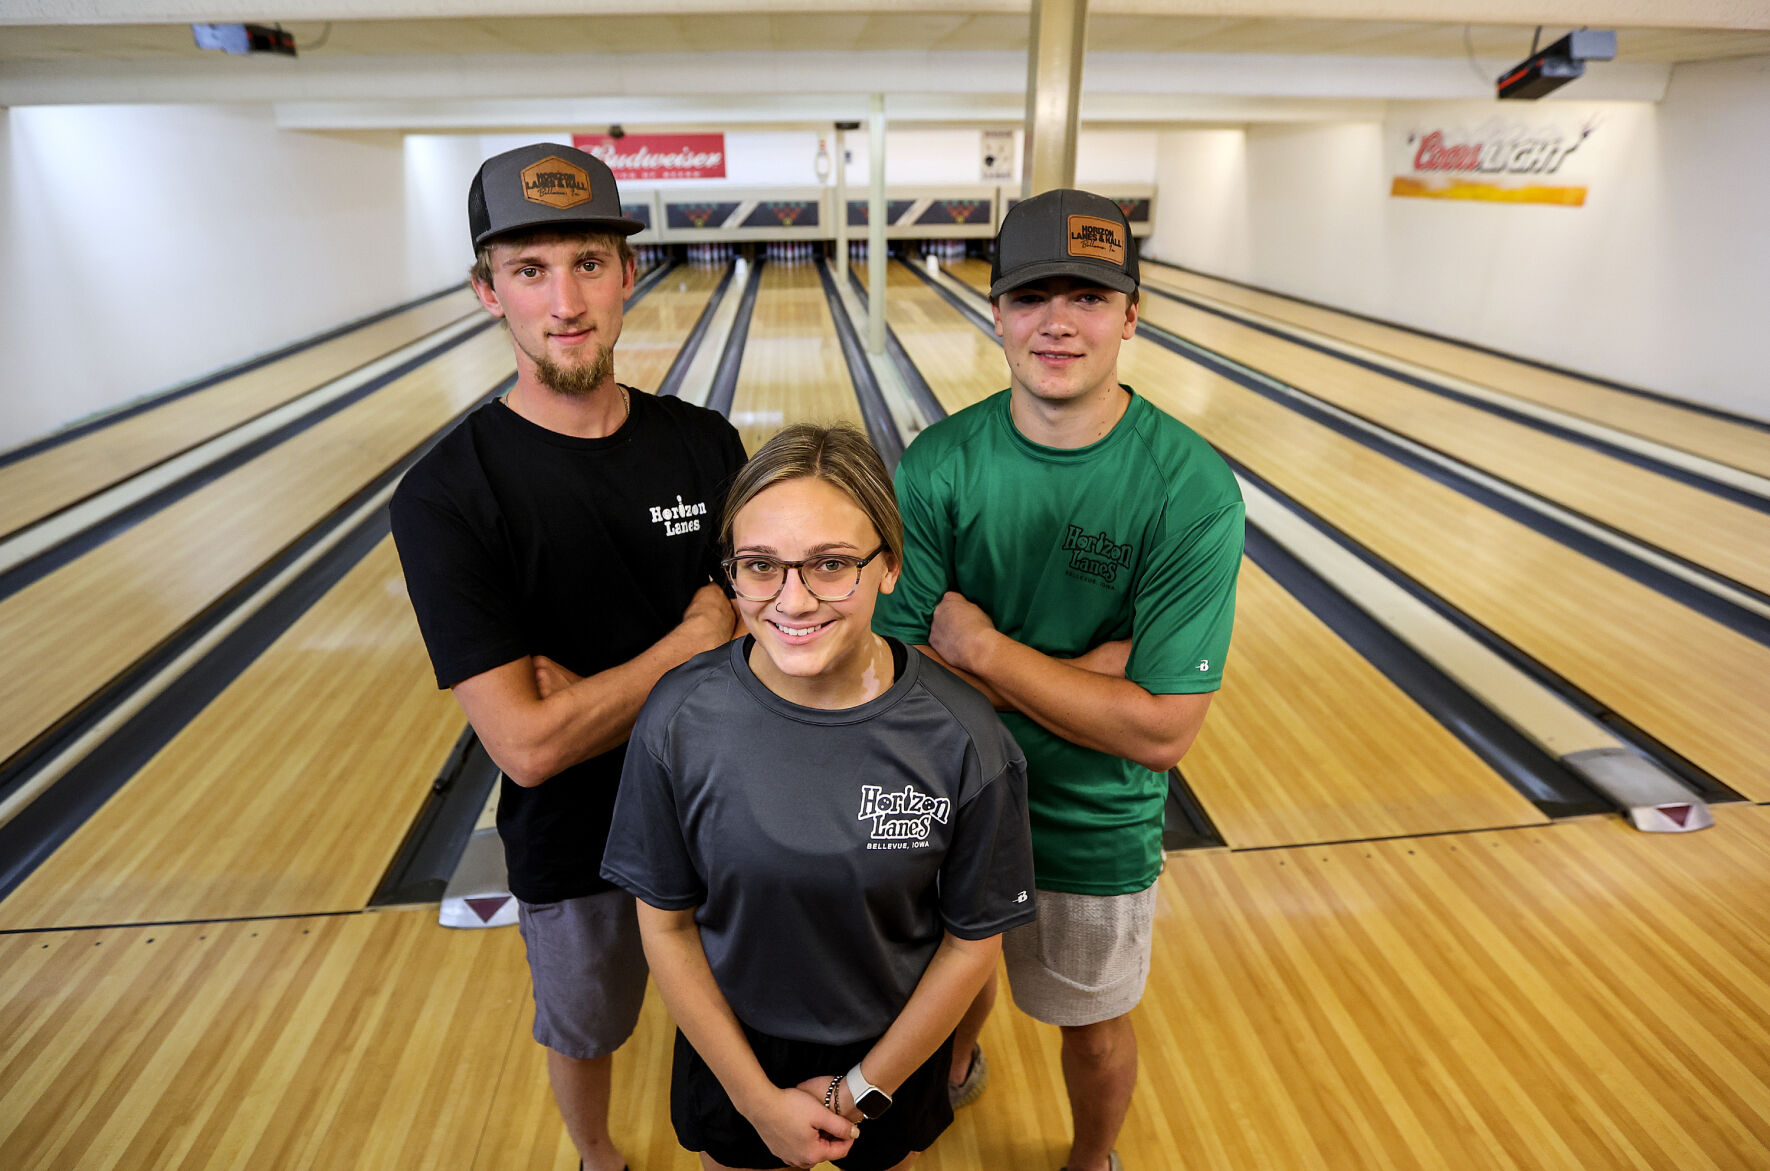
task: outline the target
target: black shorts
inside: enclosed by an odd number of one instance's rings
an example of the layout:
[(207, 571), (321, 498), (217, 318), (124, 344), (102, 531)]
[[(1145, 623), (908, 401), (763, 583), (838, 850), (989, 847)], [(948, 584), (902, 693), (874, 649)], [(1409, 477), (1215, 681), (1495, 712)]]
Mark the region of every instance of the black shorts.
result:
[[(687, 1151), (704, 1152), (726, 1167), (763, 1169), (783, 1166), (745, 1117), (736, 1108), (715, 1075), (680, 1031), (676, 1032), (671, 1091), (671, 1118), (680, 1143)], [(848, 1155), (835, 1163), (846, 1171), (887, 1171), (913, 1152), (925, 1151), (952, 1122), (953, 1114), (947, 1091), (947, 1076), (951, 1062), (950, 1037), (899, 1088), (890, 1107), (880, 1118), (865, 1122)], [(877, 1039), (841, 1045), (828, 1045), (775, 1038), (744, 1026), (745, 1034), (762, 1069), (776, 1086), (795, 1086), (812, 1076), (844, 1073), (871, 1050)]]

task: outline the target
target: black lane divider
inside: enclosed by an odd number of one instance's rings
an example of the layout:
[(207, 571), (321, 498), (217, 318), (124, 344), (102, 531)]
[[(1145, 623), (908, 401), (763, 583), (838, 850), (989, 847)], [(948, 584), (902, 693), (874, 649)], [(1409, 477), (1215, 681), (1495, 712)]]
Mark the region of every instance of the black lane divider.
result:
[(1642, 388), (1469, 341), (1302, 297), (1168, 262), (1150, 261), (1152, 265), (1169, 268), (1295, 303), (1308, 306), (1502, 359), (1714, 418), (1770, 432), (1770, 422), (1717, 407)]
[(904, 449), (903, 440), (884, 400), (883, 394), (845, 309), (827, 262), (820, 257), (817, 261), (817, 270), (838, 338), (868, 433), (889, 471), (894, 475)]
[(193, 919), (156, 920), (95, 924), (62, 925), (22, 928), (0, 928), (0, 936), (23, 935), (50, 935), (89, 931), (121, 930), (189, 926), (204, 926), (249, 923), (268, 923), (309, 919), (341, 918), (365, 914), (365, 910), (336, 910)]
[[(887, 356), (898, 371), (915, 405), (929, 424), (946, 417), (947, 413), (893, 331), (888, 324), (885, 331)], [(851, 267), (849, 275), (851, 284), (864, 308), (869, 305), (867, 290)]]
[(1251, 523), (1246, 532), (1246, 555), (1341, 638), (1546, 815), (1560, 817), (1614, 812), (1618, 809), (1452, 678), (1259, 528)]
[[(228, 636), (0, 828), (0, 898), (4, 898), (261, 654), (390, 532), (386, 506), (380, 507)], [(143, 683), (211, 631), (249, 597), (334, 532), (343, 519), (394, 482), (462, 418), (515, 384), (513, 374), (342, 504), (327, 521), (315, 526), (271, 561), (237, 585), (200, 616), (89, 699), (76, 715), (60, 723), (14, 758), (0, 774), (0, 796), (15, 790), (27, 773), (96, 724)]]
[[(1227, 843), (1178, 768), (1172, 768), (1168, 775), (1168, 792), (1164, 805), (1163, 849), (1169, 851), (1225, 848)], [(931, 389), (892, 331), (887, 327), (888, 352), (908, 385), (920, 388), (920, 393), (926, 397), (930, 423), (947, 417)], [(859, 295), (865, 304), (866, 289), (851, 271), (850, 276)], [(994, 339), (993, 326), (986, 326), (986, 330)], [(976, 321), (980, 315), (967, 314)]]
[(656, 390), (657, 395), (677, 396), (683, 381), (709, 329), (711, 322), (733, 279), (736, 266), (728, 266), (674, 360)]
[(200, 377), (196, 380), (161, 391), (0, 454), (0, 468), (201, 390), (220, 382), (246, 373), (458, 291), (461, 285), (452, 285), (432, 293), (349, 322), (230, 367)]
[(736, 386), (765, 261), (759, 260), (753, 263), (733, 323), (732, 330), (715, 371), (707, 405), (711, 409), (729, 417)]
[(637, 278), (634, 292), (624, 303), (624, 311), (636, 304), (671, 272), (680, 266), (680, 261), (672, 257)]
[(1486, 647), (1668, 769), (1710, 803), (1744, 800), (1740, 794), (1638, 726), (1610, 710), (1605, 704), (1452, 604), (1409, 575), (1405, 570), (1382, 558), (1220, 449), (1219, 453), (1237, 474), (1260, 488), (1289, 511)]
[(493, 786), (501, 774), (470, 726), (465, 727), (432, 785), (431, 793), (369, 901), (371, 907), (439, 902), (459, 862)]
[(146, 497), (82, 530), (0, 575), (0, 601), (83, 556), (90, 551), (318, 423), (359, 402), (393, 382), (491, 328), (496, 321), (488, 316), (485, 321), (440, 343), (353, 389), (165, 486)]
[[(1625, 551), (1528, 506), (1350, 422), (1312, 401), (1290, 396), (1209, 351), (1141, 320), (1138, 335), (1247, 389), (1304, 416), (1535, 531), (1755, 641), (1770, 646), (1770, 619), (1741, 607), (1696, 584), (1642, 560)], [(1757, 592), (1705, 570), (1711, 575), (1751, 594)]]
[[(1385, 365), (1379, 360), (1360, 357), (1291, 333), (1283, 328), (1250, 319), (1233, 310), (1209, 305), (1185, 295), (1151, 287), (1156, 294), (1184, 305), (1388, 378), (1594, 451), (1611, 458), (1688, 485), (1759, 512), (1770, 513), (1770, 499), (1760, 495), (1565, 426)], [(1378, 420), (1367, 420), (1378, 426), (1387, 426)]]
[(993, 319), (985, 315), (947, 286), (916, 265), (907, 265), (910, 271), (957, 310), (971, 322), (999, 344), (1000, 339), (996, 336)]

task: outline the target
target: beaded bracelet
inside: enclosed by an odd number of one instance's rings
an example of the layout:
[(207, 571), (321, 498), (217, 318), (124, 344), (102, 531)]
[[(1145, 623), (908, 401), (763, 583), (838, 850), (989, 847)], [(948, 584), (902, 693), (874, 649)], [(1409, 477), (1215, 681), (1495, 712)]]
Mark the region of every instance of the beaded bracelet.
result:
[(832, 1078), (824, 1096), (824, 1104), (827, 1109), (839, 1113), (837, 1106), (838, 1097), (837, 1090), (842, 1080), (845, 1075), (839, 1074)]

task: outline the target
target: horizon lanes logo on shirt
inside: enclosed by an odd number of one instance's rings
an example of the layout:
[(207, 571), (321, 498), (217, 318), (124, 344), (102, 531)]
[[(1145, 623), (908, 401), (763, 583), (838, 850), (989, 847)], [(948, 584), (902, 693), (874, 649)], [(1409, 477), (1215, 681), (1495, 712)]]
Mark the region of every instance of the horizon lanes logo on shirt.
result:
[(952, 804), (949, 799), (931, 797), (907, 784), (899, 792), (886, 792), (880, 785), (862, 785), (858, 820), (873, 822), (868, 850), (922, 848), (930, 846), (928, 839), (934, 823), (947, 824)]
[(664, 523), (667, 537), (699, 531), (701, 524), (699, 517), (706, 515), (709, 510), (705, 502), (685, 503), (681, 495), (677, 493), (674, 506), (650, 506), (651, 523)]
[(1069, 568), (1072, 574), (1085, 577), (1104, 585), (1113, 585), (1120, 569), (1129, 569), (1132, 562), (1132, 548), (1129, 543), (1119, 544), (1114, 542), (1106, 532), (1089, 535), (1078, 525), (1068, 524), (1061, 548), (1070, 553)]

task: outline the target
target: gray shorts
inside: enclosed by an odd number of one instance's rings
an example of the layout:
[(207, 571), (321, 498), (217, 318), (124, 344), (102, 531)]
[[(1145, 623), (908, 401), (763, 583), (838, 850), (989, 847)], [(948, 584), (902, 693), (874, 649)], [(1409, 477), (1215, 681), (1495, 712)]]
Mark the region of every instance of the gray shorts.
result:
[(1156, 889), (1154, 883), (1144, 891), (1112, 897), (1037, 890), (1038, 919), (1009, 931), (1004, 935), (1003, 952), (1013, 998), (1019, 1009), (1036, 1019), (1058, 1026), (1088, 1025), (1122, 1016), (1138, 1004), (1146, 985), (1150, 964)]
[(632, 1033), (639, 1017), (648, 971), (639, 935), (634, 896), (620, 889), (553, 903), (518, 903), (518, 926), (526, 947), (536, 1009), (532, 1036), (537, 1042), (568, 1057), (587, 1060), (613, 1053)]

